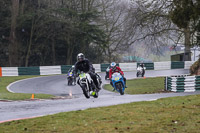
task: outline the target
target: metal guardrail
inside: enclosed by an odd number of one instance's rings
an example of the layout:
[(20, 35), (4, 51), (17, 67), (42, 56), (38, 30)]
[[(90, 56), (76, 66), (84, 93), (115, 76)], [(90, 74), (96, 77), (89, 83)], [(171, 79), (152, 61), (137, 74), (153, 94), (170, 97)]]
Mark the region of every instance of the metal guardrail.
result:
[(165, 88), (167, 91), (180, 92), (193, 92), (197, 90), (200, 90), (200, 76), (195, 76), (181, 75), (177, 75), (179, 76), (175, 76), (165, 77)]
[[(66, 74), (71, 67), (73, 65), (63, 65), (59, 66), (44, 66), (26, 67), (0, 67), (0, 76), (11, 76), (28, 75), (43, 75), (62, 74)], [(144, 64), (148, 71), (149, 70), (161, 70), (178, 69), (189, 69), (192, 64), (194, 63), (193, 61), (181, 62), (172, 62), (166, 61), (168, 62), (160, 62), (148, 63), (144, 63)], [(139, 63), (135, 63), (137, 62), (133, 63), (118, 63), (117, 65), (124, 71), (136, 71), (137, 65), (139, 65)], [(107, 63), (109, 64), (93, 64), (96, 70), (96, 72), (105, 72), (106, 70), (106, 68), (111, 64)]]

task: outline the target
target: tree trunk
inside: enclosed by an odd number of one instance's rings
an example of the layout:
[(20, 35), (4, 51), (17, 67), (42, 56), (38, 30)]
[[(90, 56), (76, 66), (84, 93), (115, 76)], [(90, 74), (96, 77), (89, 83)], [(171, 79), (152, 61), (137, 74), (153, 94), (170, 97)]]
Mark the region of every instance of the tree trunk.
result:
[(29, 59), (31, 50), (32, 42), (33, 35), (34, 29), (34, 17), (32, 21), (31, 31), (29, 43), (26, 57), (25, 63), (25, 67), (28, 67)]
[(21, 5), (20, 11), (20, 15), (23, 15), (24, 13), (25, 4), (25, 0), (22, 0)]
[(185, 42), (184, 43), (185, 47), (185, 51), (183, 52), (185, 52), (184, 57), (184, 61), (191, 61), (191, 49), (190, 51), (191, 45), (191, 40), (190, 42), (191, 38), (191, 35), (189, 25), (188, 27), (184, 29)]
[(52, 65), (55, 65), (56, 63), (56, 58), (55, 55), (56, 57), (55, 46), (55, 40), (53, 36), (52, 43)]
[(110, 50), (110, 48), (108, 48), (108, 62), (111, 63), (112, 61), (112, 56), (111, 58), (112, 54)]
[(17, 17), (19, 13), (19, 0), (12, 0), (11, 16), (11, 28), (9, 40), (10, 41), (9, 46), (9, 65), (13, 67), (17, 67), (18, 65), (18, 47), (16, 35), (16, 29), (17, 21)]
[(72, 63), (72, 57), (74, 46), (75, 45), (71, 44), (70, 39), (70, 34), (68, 33), (66, 37), (67, 45), (68, 45), (67, 50), (67, 56), (66, 63), (67, 65), (71, 65)]
[(73, 49), (69, 48), (68, 47), (67, 54), (67, 59), (66, 63), (67, 65), (71, 65), (72, 63), (72, 57)]
[(86, 10), (86, 0), (81, 0), (81, 4), (82, 12), (84, 13)]

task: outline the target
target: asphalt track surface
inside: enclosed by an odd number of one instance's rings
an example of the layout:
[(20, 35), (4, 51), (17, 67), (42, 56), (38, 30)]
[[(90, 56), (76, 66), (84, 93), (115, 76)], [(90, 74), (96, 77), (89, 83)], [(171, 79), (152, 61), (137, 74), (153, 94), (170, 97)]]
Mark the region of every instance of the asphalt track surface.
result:
[[(78, 110), (82, 110), (90, 108), (106, 106), (114, 105), (133, 102), (144, 101), (151, 101), (156, 100), (160, 98), (189, 95), (200, 94), (200, 91), (193, 92), (175, 93), (166, 93), (150, 94), (130, 95), (126, 94), (121, 96), (119, 93), (110, 92), (103, 89), (100, 92), (98, 98), (94, 98), (86, 99), (83, 94), (81, 89), (78, 85), (74, 86), (68, 86), (67, 83), (66, 75), (57, 75), (53, 76), (47, 76), (29, 79), (23, 80), (13, 83), (8, 86), (8, 90), (12, 92), (19, 93), (28, 93), (32, 94), (32, 93), (36, 94), (41, 93), (46, 94), (50, 94), (54, 95), (58, 97), (63, 97), (60, 99), (55, 99), (26, 101), (10, 101), (6, 102), (0, 101), (0, 123), (13, 120), (32, 118), (42, 116), (59, 113), (60, 112), (65, 112)], [(147, 71), (146, 72), (145, 76), (148, 77), (166, 76), (175, 75), (189, 74), (189, 70), (179, 69), (175, 69), (177, 70)], [(125, 78), (130, 79), (136, 78), (136, 71), (132, 72), (125, 72)], [(105, 73), (100, 73), (101, 77), (102, 75), (103, 84), (110, 83), (104, 79)]]

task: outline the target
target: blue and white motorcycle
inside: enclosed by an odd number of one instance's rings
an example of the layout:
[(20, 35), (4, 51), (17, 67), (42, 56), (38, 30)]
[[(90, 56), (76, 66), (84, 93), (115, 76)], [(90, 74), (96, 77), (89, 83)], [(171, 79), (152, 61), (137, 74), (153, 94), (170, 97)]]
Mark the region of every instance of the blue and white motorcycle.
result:
[(69, 72), (67, 76), (68, 84), (69, 85), (76, 85), (76, 78), (72, 72)]
[(118, 91), (121, 95), (124, 95), (125, 87), (125, 85), (123, 77), (120, 73), (113, 73), (112, 76), (111, 80), (114, 88), (114, 90)]

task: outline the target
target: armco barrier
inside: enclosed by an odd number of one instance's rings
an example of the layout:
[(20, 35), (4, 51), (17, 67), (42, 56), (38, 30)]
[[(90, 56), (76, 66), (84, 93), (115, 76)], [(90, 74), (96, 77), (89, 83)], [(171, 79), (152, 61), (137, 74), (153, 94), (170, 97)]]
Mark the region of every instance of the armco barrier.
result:
[(61, 66), (40, 66), (40, 75), (50, 75), (57, 74), (61, 74)]
[(185, 61), (185, 64), (184, 69), (190, 69), (190, 67), (196, 62), (194, 61)]
[(2, 76), (18, 76), (19, 75), (18, 72), (18, 67), (2, 67)]
[(63, 74), (67, 74), (69, 70), (72, 66), (73, 65), (62, 65), (61, 68), (61, 73)]
[(38, 67), (18, 67), (18, 74), (21, 75), (40, 75), (40, 68)]
[[(10, 76), (27, 75), (43, 75), (62, 74), (67, 74), (68, 70), (70, 69), (72, 65), (62, 65), (60, 66), (49, 66), (31, 67), (2, 67), (2, 76)], [(190, 67), (194, 62), (195, 61), (188, 61), (184, 62), (160, 62), (148, 63), (144, 63), (145, 66), (147, 70), (159, 70), (178, 69), (189, 69)], [(141, 63), (120, 63), (116, 65), (121, 67), (120, 68), (124, 71), (136, 71), (136, 67)], [(110, 63), (108, 64), (93, 64), (94, 68), (95, 68), (96, 72), (105, 72)]]
[(0, 77), (2, 77), (2, 68), (0, 66)]
[(171, 69), (171, 62), (169, 61), (167, 62), (154, 62), (154, 70), (166, 70)]
[[(109, 65), (110, 67), (110, 63), (108, 64), (101, 64), (101, 72), (105, 72), (108, 67)], [(117, 65), (118, 66), (119, 66), (118, 62)]]
[(110, 64), (101, 64), (101, 72), (105, 72), (107, 68)]
[(93, 64), (94, 69), (95, 67), (95, 72), (101, 72), (101, 65), (99, 64)]
[(165, 89), (169, 91), (180, 92), (194, 92), (196, 90), (200, 90), (200, 76), (183, 76), (179, 77), (166, 77), (165, 80)]
[(184, 69), (185, 65), (184, 66), (184, 62), (180, 62), (179, 61), (175, 62), (171, 62), (171, 69)]
[(123, 72), (124, 71), (135, 71), (137, 68), (137, 63), (119, 63), (119, 65)]
[[(144, 65), (145, 68), (146, 66), (146, 70), (154, 70), (154, 63), (143, 63)], [(137, 63), (137, 66), (140, 66), (138, 65), (142, 63)]]

